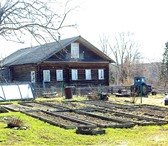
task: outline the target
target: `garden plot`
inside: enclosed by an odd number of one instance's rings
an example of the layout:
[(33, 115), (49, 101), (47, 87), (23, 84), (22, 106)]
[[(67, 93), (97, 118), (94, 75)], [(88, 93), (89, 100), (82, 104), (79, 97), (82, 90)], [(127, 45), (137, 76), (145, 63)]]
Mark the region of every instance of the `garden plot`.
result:
[(134, 126), (135, 125), (131, 122), (124, 120), (120, 120), (116, 118), (111, 118), (103, 116), (91, 114), (87, 113), (88, 112), (78, 111), (71, 112), (65, 111), (67, 112), (59, 112), (59, 114), (69, 117), (73, 118), (74, 119), (79, 119), (95, 125), (98, 127), (103, 127), (103, 128), (107, 127), (120, 128), (118, 127), (123, 128), (129, 128)]
[[(50, 114), (50, 117), (53, 116), (61, 117), (65, 119), (76, 119), (77, 122), (82, 121), (86, 124), (91, 124), (95, 125), (99, 127), (130, 127), (134, 126), (134, 124), (130, 122), (111, 119), (110, 119), (106, 117), (98, 116), (94, 115), (96, 116), (91, 115), (91, 116), (86, 113), (81, 113), (69, 112), (74, 109), (70, 109), (69, 111), (67, 109), (60, 111), (62, 110), (49, 110), (51, 103), (48, 106), (48, 103), (44, 103), (28, 102), (24, 102), (26, 103), (22, 103), (22, 105), (27, 106), (33, 107), (31, 108), (34, 109), (40, 109), (41, 107), (41, 112), (38, 111), (39, 114), (43, 113), (43, 118), (42, 116), (38, 117), (37, 112), (36, 113), (36, 117), (40, 119), (46, 119), (46, 112), (44, 114), (44, 111), (48, 111), (47, 113)], [(61, 104), (61, 106), (66, 105), (66, 107), (73, 107), (74, 103), (72, 105), (70, 102), (66, 102), (66, 103)], [(66, 122), (62, 123), (61, 122), (62, 126), (60, 127), (66, 127), (68, 126), (63, 124)], [(33, 112), (29, 111), (29, 116), (30, 114), (31, 113), (35, 114), (34, 110)], [(87, 109), (83, 109), (88, 112), (88, 108), (89, 107), (85, 106)], [(80, 107), (74, 106), (78, 109)], [(60, 105), (58, 104), (56, 105), (60, 107)], [(55, 112), (58, 111), (60, 112)], [(59, 124), (54, 124), (57, 125)], [(80, 126), (82, 125), (77, 125)], [(69, 126), (72, 127), (74, 126)], [(81, 108), (81, 105), (80, 106)]]
[(87, 110), (91, 110), (95, 108), (99, 108), (97, 106), (83, 103), (79, 101), (68, 101), (58, 102), (54, 101), (56, 102), (52, 101), (53, 102), (48, 101), (50, 102), (39, 102), (46, 105), (56, 106), (61, 107), (67, 109), (76, 109), (74, 110), (80, 109)]
[(55, 106), (51, 104), (36, 102), (22, 102), (18, 104), (28, 107), (30, 107), (34, 110), (38, 110), (51, 111), (56, 111), (65, 110), (67, 109), (59, 106)]
[(104, 101), (94, 100), (96, 101), (66, 101), (60, 102), (56, 101), (48, 102), (47, 101), (43, 102), (22, 102), (18, 104), (4, 105), (5, 108), (16, 111), (20, 111), (24, 113), (54, 125), (66, 128), (87, 127), (101, 127), (126, 128), (131, 127), (135, 125), (160, 125), (168, 123), (168, 109), (156, 106), (142, 105), (126, 105), (120, 104)]
[(103, 108), (106, 107), (104, 108), (118, 109), (125, 109), (123, 110), (128, 109), (134, 107), (134, 105), (130, 105), (118, 104), (113, 102), (98, 100), (86, 100), (84, 101), (80, 101), (84, 104), (90, 105), (94, 106), (93, 105), (97, 107), (101, 107)]
[[(68, 114), (65, 115), (68, 116), (72, 116), (81, 119), (83, 118), (87, 121), (89, 121), (85, 116), (89, 117), (88, 116), (88, 113), (94, 115), (89, 115), (92, 116), (90, 119), (95, 118), (94, 113), (93, 111), (102, 111), (98, 113), (100, 114), (99, 115), (104, 117), (108, 117), (110, 116), (113, 120), (116, 119), (120, 120), (126, 123), (126, 121), (133, 122), (134, 124), (143, 125), (159, 125), (168, 123), (167, 114), (167, 109), (160, 107), (151, 106), (147, 105), (142, 106), (134, 105), (126, 105), (108, 102), (100, 101), (71, 101), (66, 101), (62, 102), (42, 103), (46, 105), (49, 104), (50, 106), (53, 104), (60, 107), (60, 106), (68, 109), (71, 111), (75, 111), (76, 113), (71, 112), (67, 112)], [(108, 122), (109, 123), (104, 125), (103, 124), (98, 126), (103, 127), (110, 127), (108, 124), (112, 124), (111, 125), (112, 128), (116, 124)], [(83, 111), (83, 115), (81, 115), (81, 112), (77, 114), (77, 111), (80, 111), (78, 110)], [(62, 112), (61, 114), (65, 114), (66, 112)], [(102, 120), (100, 117), (99, 122)], [(95, 125), (96, 123), (96, 119), (94, 122)], [(93, 122), (93, 121), (94, 120), (90, 120), (91, 122)], [(87, 111), (86, 113), (84, 112)]]
[(149, 105), (128, 105), (118, 104), (110, 102), (97, 101), (93, 101), (89, 102), (90, 101), (84, 101), (83, 103), (87, 104), (91, 104), (96, 106), (101, 107), (105, 110), (110, 110), (115, 112), (119, 112), (123, 113), (123, 112), (127, 114), (131, 114), (141, 116), (149, 117), (153, 118), (160, 119), (167, 121), (168, 121), (168, 108), (161, 107), (157, 106)]
[(160, 107), (156, 106), (144, 105), (139, 108), (144, 108), (144, 115), (147, 115), (155, 117), (162, 118), (168, 120), (168, 108)]
[(49, 123), (53, 125), (68, 129), (73, 129), (73, 128), (85, 126), (86, 127), (96, 127), (95, 125), (87, 123), (87, 122), (82, 121), (78, 120), (63, 116), (61, 116), (58, 114), (53, 114), (50, 112), (45, 111), (41, 111), (37, 110), (35, 111), (31, 110), (33, 111), (25, 111), (24, 113), (30, 116), (37, 118), (41, 120)]
[(107, 110), (108, 111), (96, 111), (89, 113), (92, 114), (103, 116), (113, 118), (120, 119), (124, 121), (129, 121), (134, 123), (134, 124), (143, 126), (148, 125), (160, 125), (167, 124), (168, 122), (168, 121), (162, 119), (145, 116), (142, 116), (130, 114), (124, 112), (120, 112)]
[(24, 111), (33, 110), (31, 109), (33, 108), (24, 106), (17, 104), (9, 104), (5, 105), (2, 105), (0, 106), (8, 110), (14, 111), (18, 112), (17, 111), (21, 112)]
[[(156, 118), (161, 119), (168, 121), (168, 111), (167, 109), (163, 110), (151, 108), (151, 107), (142, 106), (138, 106), (133, 108), (127, 109), (124, 111), (131, 114), (139, 115), (140, 116), (144, 116)], [(123, 110), (119, 110), (117, 111), (121, 111)]]

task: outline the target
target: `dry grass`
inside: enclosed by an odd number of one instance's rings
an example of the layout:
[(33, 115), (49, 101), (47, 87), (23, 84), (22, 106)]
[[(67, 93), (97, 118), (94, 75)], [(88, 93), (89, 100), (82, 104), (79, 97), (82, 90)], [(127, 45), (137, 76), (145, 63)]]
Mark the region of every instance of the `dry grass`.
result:
[(12, 128), (16, 127), (21, 128), (23, 125), (23, 121), (19, 118), (13, 118), (7, 122), (7, 128)]
[[(150, 95), (147, 97), (141, 97), (143, 98), (139, 97), (135, 97), (137, 98), (133, 100), (135, 100), (135, 104), (148, 104), (153, 105), (164, 106), (164, 99), (165, 95), (161, 94), (156, 94), (158, 95)], [(133, 97), (119, 97), (111, 96), (109, 99), (112, 101), (122, 103), (128, 102), (132, 103)]]

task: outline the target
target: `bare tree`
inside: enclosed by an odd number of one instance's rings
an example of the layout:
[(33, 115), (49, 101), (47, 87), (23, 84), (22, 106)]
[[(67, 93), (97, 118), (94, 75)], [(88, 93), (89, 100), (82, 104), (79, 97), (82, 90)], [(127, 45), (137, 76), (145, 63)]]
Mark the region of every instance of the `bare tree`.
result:
[(161, 63), (159, 62), (153, 62), (149, 63), (145, 63), (140, 66), (144, 68), (143, 73), (146, 78), (148, 84), (152, 84), (153, 87), (157, 87), (161, 88), (161, 84), (160, 86), (161, 82), (160, 80), (161, 70)]
[(138, 49), (139, 45), (138, 45), (137, 41), (134, 41), (134, 34), (129, 32), (125, 33), (126, 32), (121, 32), (123, 33), (119, 33), (114, 36), (114, 39), (108, 39), (108, 41), (107, 42), (106, 38), (107, 37), (101, 36), (104, 37), (106, 41), (102, 42), (103, 43), (108, 43), (108, 48), (115, 60), (116, 64), (116, 71), (117, 77), (115, 77), (117, 81), (117, 83), (122, 83), (122, 84), (126, 82), (136, 74), (136, 64), (139, 60), (141, 56), (141, 55)]
[(105, 55), (110, 55), (108, 51), (109, 45), (108, 46), (109, 42), (109, 36), (105, 35), (107, 34), (102, 34), (101, 36), (100, 34), (99, 40), (99, 44), (103, 53), (107, 54)]
[(15, 41), (21, 43), (25, 42), (24, 41), (24, 37), (23, 36), (31, 35), (38, 43), (46, 42), (52, 39), (56, 40), (61, 30), (62, 29), (66, 27), (74, 27), (77, 25), (73, 24), (69, 24), (65, 22), (65, 21), (72, 11), (76, 9), (77, 7), (78, 6), (72, 7), (71, 2), (70, 0), (58, 1), (60, 0), (44, 0), (46, 1), (40, 0), (1, 0), (0, 3), (0, 36), (3, 36), (6, 40)]

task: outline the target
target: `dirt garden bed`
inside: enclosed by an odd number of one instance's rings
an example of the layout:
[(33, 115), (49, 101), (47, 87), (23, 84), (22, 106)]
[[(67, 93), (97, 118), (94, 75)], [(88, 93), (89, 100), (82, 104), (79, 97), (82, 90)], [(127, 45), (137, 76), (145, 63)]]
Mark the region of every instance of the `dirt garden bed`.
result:
[(112, 118), (116, 118), (117, 117), (118, 119), (125, 120), (132, 122), (137, 125), (142, 125), (140, 126), (149, 125), (158, 125), (167, 124), (168, 122), (167, 120), (158, 118), (155, 118), (147, 116), (144, 116), (140, 115), (142, 116), (127, 113), (125, 112), (120, 112), (107, 110), (106, 112), (102, 111), (95, 111), (91, 113), (94, 114), (99, 115)]
[(118, 104), (110, 102), (90, 101), (92, 102), (84, 101), (85, 104), (93, 104), (99, 107), (101, 107), (105, 110), (109, 110), (111, 111), (124, 113), (136, 115), (141, 116), (146, 116), (160, 119), (167, 120), (168, 122), (168, 108), (158, 106), (150, 105), (130, 105)]
[(73, 119), (69, 117), (61, 116), (58, 114), (53, 114), (49, 112), (44, 111), (40, 111), (38, 110), (36, 111), (25, 111), (24, 113), (30, 116), (37, 118), (41, 120), (49, 123), (53, 125), (61, 127), (67, 129), (74, 129), (74, 128), (83, 126), (88, 127), (96, 127), (95, 125), (87, 123), (87, 122), (75, 119)]
[(67, 108), (66, 107), (58, 106), (57, 106), (53, 104), (48, 103), (36, 102), (21, 102), (18, 104), (25, 106), (26, 107), (30, 107), (34, 110), (38, 110), (51, 111), (55, 111), (66, 110)]
[(40, 102), (41, 104), (45, 105), (56, 106), (68, 109), (73, 109), (77, 110), (78, 109), (82, 109), (87, 110), (85, 109), (89, 110), (90, 109), (99, 108), (93, 104), (94, 105), (88, 104), (86, 104), (82, 102), (78, 101), (72, 101), (74, 100), (70, 101), (66, 101), (60, 102), (54, 101)]
[(97, 126), (98, 127), (103, 127), (103, 128), (107, 127), (120, 128), (118, 127), (122, 128), (126, 128), (133, 127), (134, 125), (134, 123), (124, 120), (119, 120), (115, 118), (111, 118), (103, 116), (91, 114), (87, 113), (89, 112), (78, 111), (70, 112), (66, 111), (68, 112), (61, 112), (60, 114), (64, 115), (69, 117), (69, 116), (73, 118), (76, 118), (81, 120), (86, 121), (89, 123), (91, 123)]
[(9, 104), (5, 105), (2, 105), (0, 106), (6, 109), (11, 111), (20, 112), (25, 111), (32, 110), (32, 108), (27, 106), (23, 106), (18, 104)]

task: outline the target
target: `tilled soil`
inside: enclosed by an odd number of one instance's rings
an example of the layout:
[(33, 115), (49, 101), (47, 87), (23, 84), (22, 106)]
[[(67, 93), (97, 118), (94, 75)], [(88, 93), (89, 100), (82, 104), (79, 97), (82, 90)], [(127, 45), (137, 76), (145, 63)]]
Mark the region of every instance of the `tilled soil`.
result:
[(31, 107), (33, 111), (34, 110), (38, 110), (51, 111), (59, 111), (65, 109), (67, 108), (65, 108), (61, 107), (63, 108), (55, 106), (51, 106), (46, 104), (35, 102), (21, 102), (20, 105), (22, 105), (26, 107), (27, 105), (27, 107)]
[(159, 118), (163, 119), (168, 120), (168, 108), (161, 107), (152, 105), (127, 105), (119, 104), (108, 102), (102, 102), (102, 103), (99, 101), (94, 102), (96, 101), (87, 102), (89, 101), (85, 101), (82, 103), (89, 104), (93, 104), (97, 106), (105, 108), (103, 109), (105, 110), (109, 110), (119, 112), (123, 112), (136, 115), (143, 116), (143, 115), (152, 117)]
[(118, 125), (121, 123), (117, 122), (116, 122), (112, 120), (108, 120), (102, 119), (99, 117), (100, 118), (96, 117), (93, 117), (85, 114), (81, 114), (73, 112), (62, 112), (61, 114), (75, 118), (86, 121), (90, 123), (94, 124), (101, 127), (112, 127), (114, 125)]
[(72, 101), (68, 101), (58, 102), (54, 101), (56, 102), (52, 101), (53, 102), (47, 101), (49, 102), (41, 102), (44, 104), (48, 104), (49, 106), (49, 104), (61, 107), (69, 109), (88, 109), (99, 108), (97, 106), (89, 104), (87, 104), (80, 102), (76, 101), (78, 102)]
[(162, 120), (164, 119), (150, 117), (148, 116), (138, 116), (136, 115), (123, 113), (110, 111), (106, 112), (94, 111), (95, 112), (91, 112), (94, 114), (103, 116), (112, 118), (116, 118), (116, 117), (124, 121), (126, 121), (126, 120), (134, 123), (138, 125), (157, 125), (164, 124), (168, 123), (168, 121)]
[(64, 118), (58, 116), (54, 116), (46, 113), (42, 111), (34, 111), (30, 112), (31, 111), (25, 113), (27, 114), (34, 117), (39, 118), (42, 120), (58, 126), (66, 128), (74, 128), (79, 126), (83, 126), (87, 124), (81, 124), (81, 123), (70, 120), (68, 120)]
[(32, 108), (27, 106), (23, 106), (18, 104), (11, 104), (7, 105), (0, 105), (3, 107), (7, 109), (7, 110), (16, 111), (20, 111), (18, 112), (22, 111), (20, 112), (25, 111), (32, 110)]

